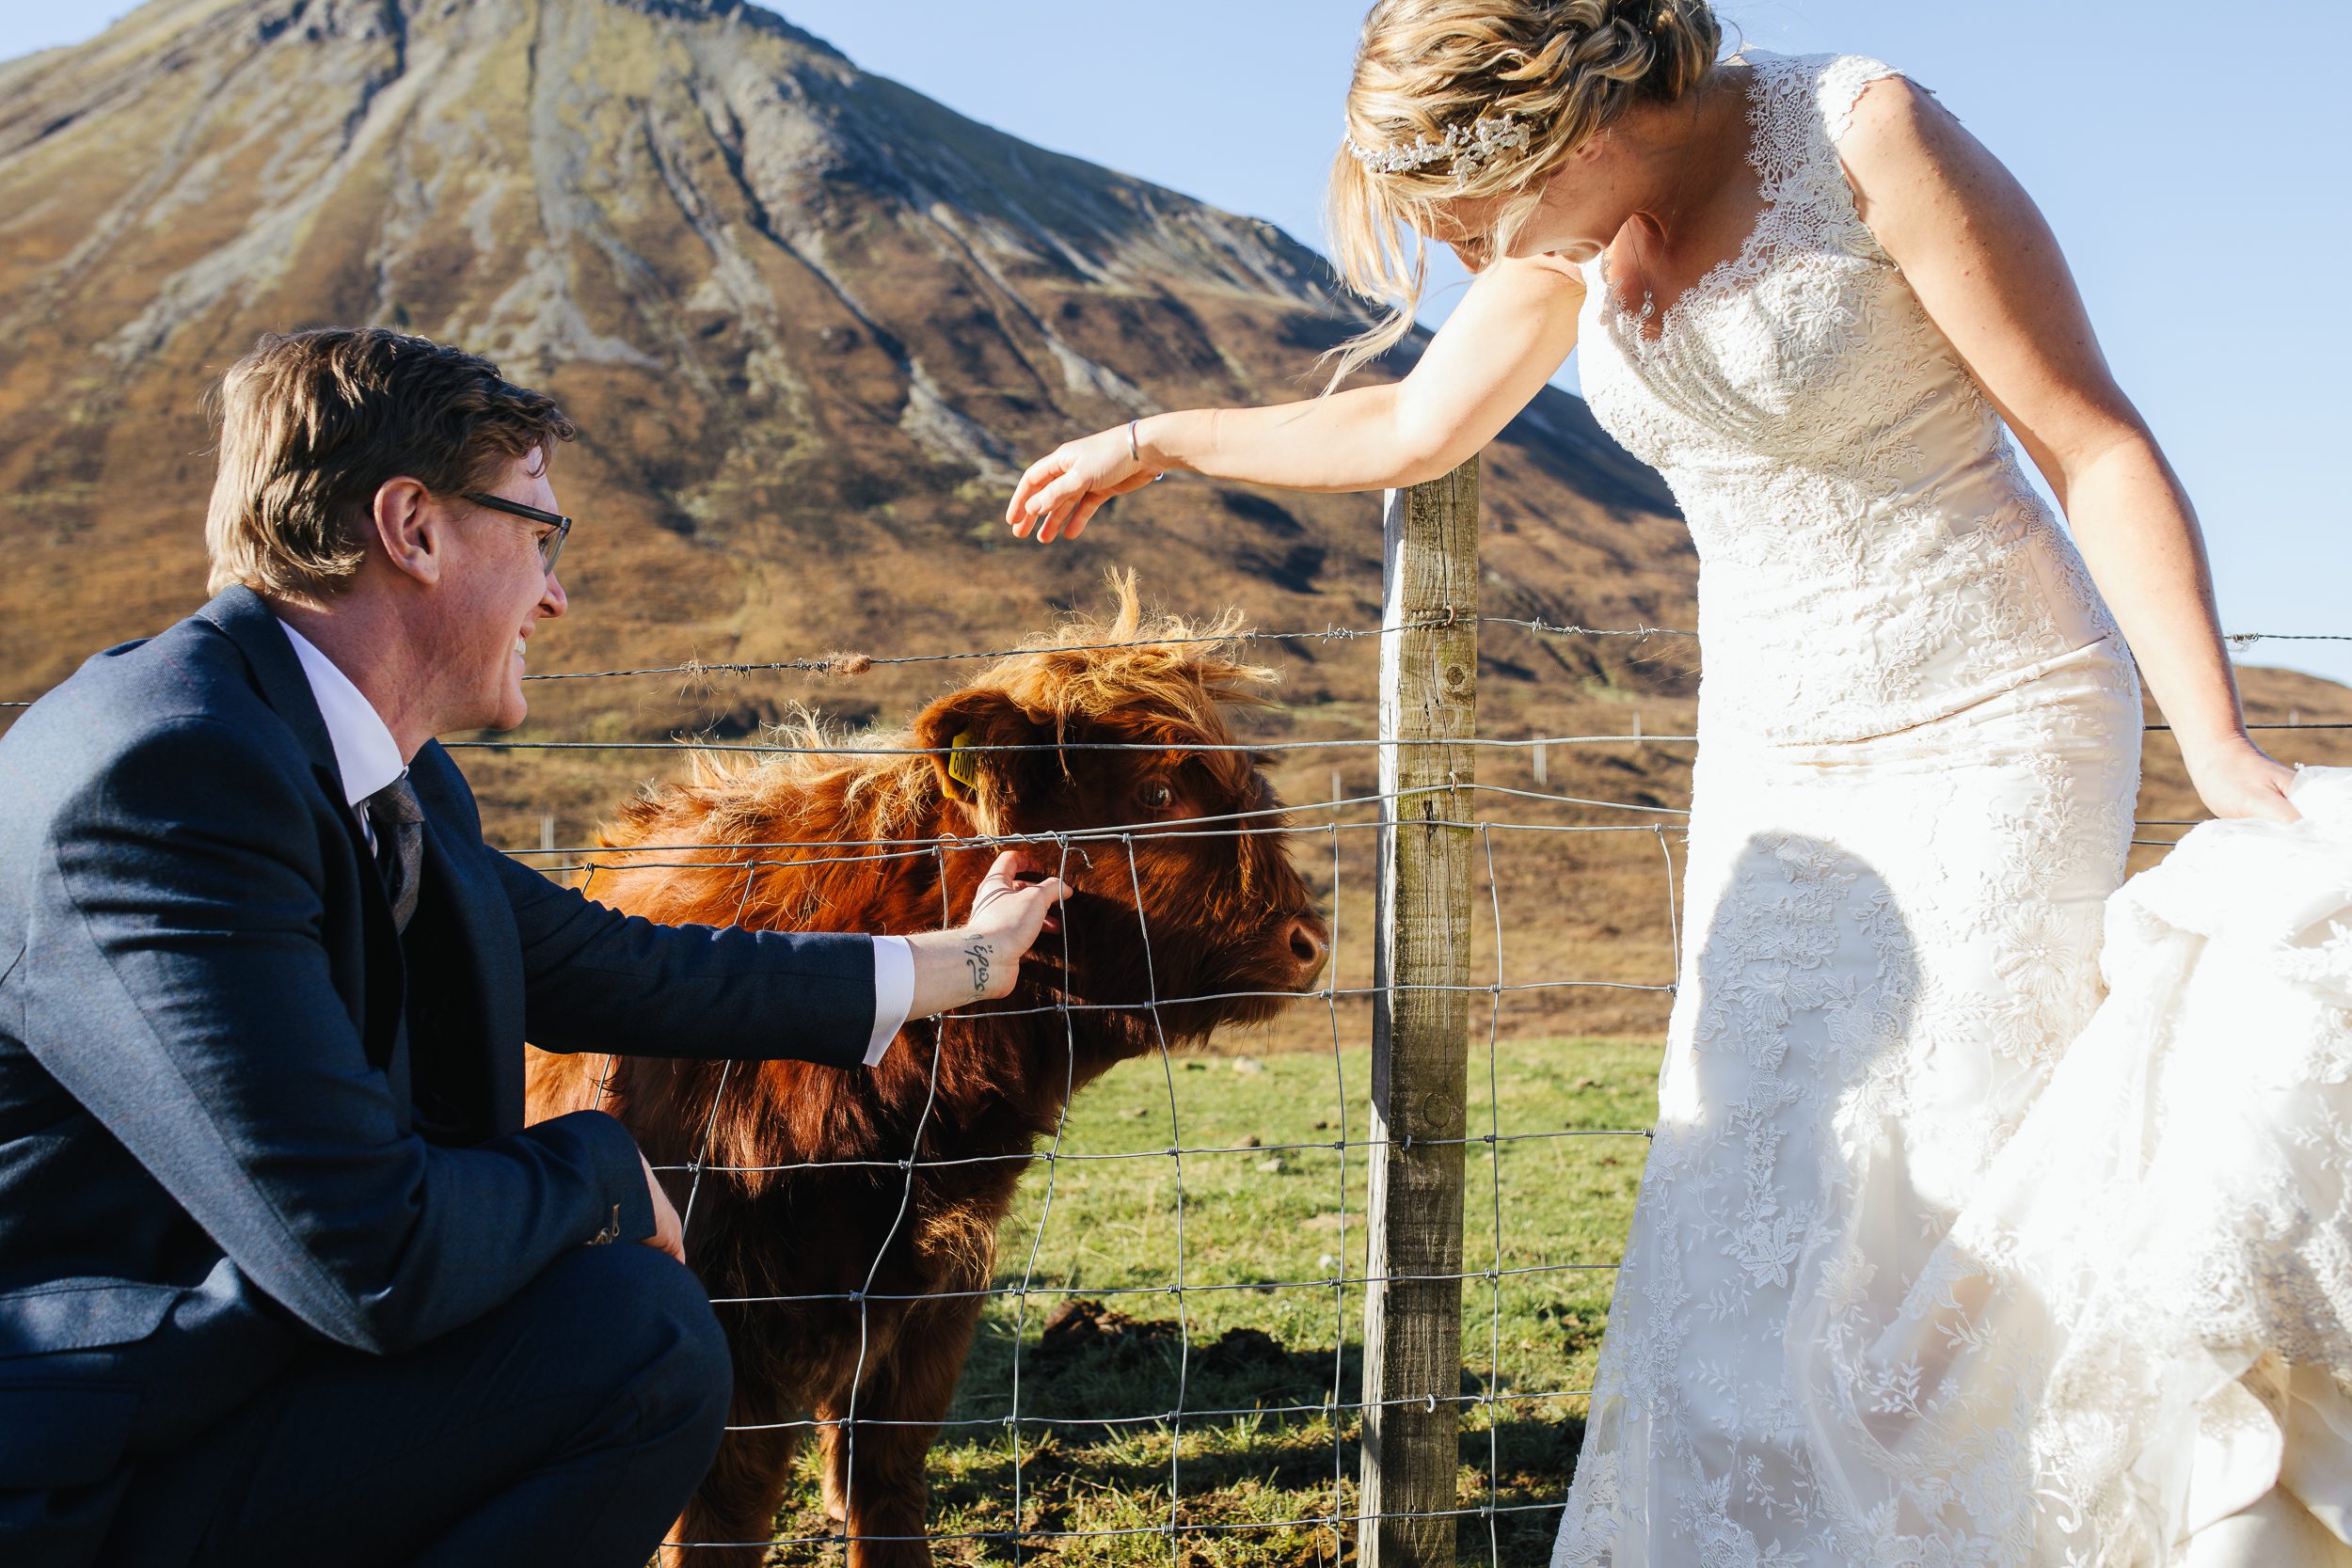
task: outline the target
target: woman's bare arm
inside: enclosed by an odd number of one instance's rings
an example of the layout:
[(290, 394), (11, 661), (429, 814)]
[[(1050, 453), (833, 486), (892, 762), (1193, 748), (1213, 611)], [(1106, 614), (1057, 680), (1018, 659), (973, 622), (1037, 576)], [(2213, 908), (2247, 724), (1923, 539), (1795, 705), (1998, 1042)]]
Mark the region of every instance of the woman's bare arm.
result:
[(1007, 520), (1016, 533), (1048, 543), (1059, 534), (1075, 538), (1100, 505), (1173, 468), (1276, 487), (1317, 491), (1360, 491), (1405, 485), (1441, 475), (1481, 450), (1533, 399), (1573, 349), (1583, 288), (1568, 263), (1537, 258), (1502, 261), (1484, 269), (1404, 380), (1286, 404), (1168, 412), (1138, 421), (1134, 452), (1125, 424), (1063, 445), (1025, 472), (1008, 507)]
[(2261, 753), (2245, 732), (2233, 675), (2220, 637), (2207, 557), (2190, 501), (2139, 414), (2113, 380), (2055, 236), (2020, 183), (1931, 95), (1900, 77), (1882, 79), (1864, 89), (1840, 149), (1860, 213), (2057, 494), (2081, 549), (2180, 745), (2201, 796), (2217, 816), (2295, 816), (2282, 793), (2292, 771)]

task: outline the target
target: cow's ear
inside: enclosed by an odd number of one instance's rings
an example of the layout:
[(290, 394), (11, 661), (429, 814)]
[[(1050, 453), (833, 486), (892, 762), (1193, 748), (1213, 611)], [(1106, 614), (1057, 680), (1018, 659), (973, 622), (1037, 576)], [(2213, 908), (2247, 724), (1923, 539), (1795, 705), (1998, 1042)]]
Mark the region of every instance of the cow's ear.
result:
[(1030, 783), (1042, 775), (1041, 748), (1052, 745), (1054, 737), (1045, 720), (1030, 714), (1005, 692), (979, 689), (956, 692), (933, 702), (915, 722), (915, 744), (929, 752), (942, 795), (965, 806), (979, 826), (988, 832), (1007, 831), (1013, 812)]

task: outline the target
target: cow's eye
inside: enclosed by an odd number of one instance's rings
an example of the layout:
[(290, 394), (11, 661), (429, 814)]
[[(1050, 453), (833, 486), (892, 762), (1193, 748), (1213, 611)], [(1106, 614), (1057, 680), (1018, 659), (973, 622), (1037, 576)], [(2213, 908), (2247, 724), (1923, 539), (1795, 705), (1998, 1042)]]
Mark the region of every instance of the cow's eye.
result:
[(1153, 811), (1164, 811), (1171, 805), (1173, 800), (1172, 790), (1166, 783), (1148, 784), (1142, 792), (1142, 800), (1147, 808)]

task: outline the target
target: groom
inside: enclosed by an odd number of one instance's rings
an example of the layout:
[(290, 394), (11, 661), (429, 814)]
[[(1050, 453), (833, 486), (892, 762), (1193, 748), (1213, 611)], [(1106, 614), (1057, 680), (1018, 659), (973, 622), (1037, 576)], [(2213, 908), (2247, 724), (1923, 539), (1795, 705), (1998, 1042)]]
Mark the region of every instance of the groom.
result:
[[(567, 606), (554, 568), (566, 535), (547, 468), (574, 428), (551, 402), (462, 351), (386, 331), (336, 329), (269, 338), (228, 372), (207, 542), (217, 597), (153, 640), (107, 650), (26, 712), (0, 745), (0, 1560), (12, 1564), (643, 1562), (713, 1457), (730, 1396), (730, 1361), (667, 1200), (621, 1123), (592, 1111), (522, 1126), (522, 1047), (810, 1060), (857, 1071), (878, 1060), (905, 1018), (1008, 990), (1059, 887), (1021, 885), (1003, 856), (963, 929), (898, 939), (660, 927), (605, 909), (487, 848), (469, 788), (434, 735), (519, 723), (527, 639)], [(959, 949), (989, 945), (998, 981), (977, 993)]]

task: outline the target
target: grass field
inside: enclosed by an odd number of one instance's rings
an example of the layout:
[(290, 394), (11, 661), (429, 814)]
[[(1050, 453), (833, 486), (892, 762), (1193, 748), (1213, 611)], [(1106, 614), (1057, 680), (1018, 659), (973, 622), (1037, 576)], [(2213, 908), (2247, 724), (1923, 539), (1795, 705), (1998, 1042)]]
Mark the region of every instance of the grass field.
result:
[[(1003, 1234), (997, 1284), (1029, 1292), (998, 1299), (983, 1322), (951, 1418), (989, 1424), (948, 1429), (931, 1454), (933, 1533), (1041, 1532), (939, 1543), (942, 1562), (1087, 1564), (1317, 1564), (1353, 1560), (1354, 1531), (1309, 1523), (1272, 1528), (1219, 1528), (1352, 1513), (1359, 1460), (1355, 1414), (1288, 1408), (1359, 1398), (1365, 1151), (1327, 1146), (1368, 1135), (1369, 1052), (1133, 1061), (1077, 1097), (1056, 1161), (1035, 1167)], [(1461, 1523), (1463, 1561), (1542, 1562), (1581, 1429), (1584, 1401), (1554, 1393), (1588, 1386), (1646, 1142), (1638, 1132), (1655, 1114), (1656, 1044), (1606, 1038), (1503, 1041), (1489, 1060), (1483, 1037), (1473, 1045), (1468, 1132), (1507, 1140), (1468, 1148), (1466, 1269), (1479, 1270), (1500, 1268), (1571, 1267), (1465, 1282), (1463, 1394), (1494, 1402), (1464, 1404), (1460, 1504), (1534, 1508)], [(778, 1525), (780, 1540), (828, 1534), (808, 1451)], [(780, 1546), (783, 1562), (839, 1561), (839, 1547)], [(1131, 1531), (1056, 1541), (1049, 1531)]]

